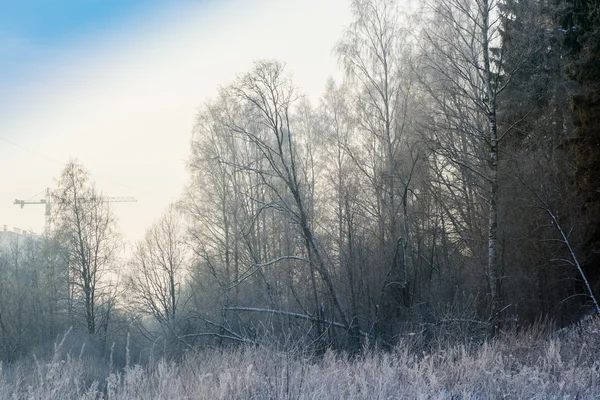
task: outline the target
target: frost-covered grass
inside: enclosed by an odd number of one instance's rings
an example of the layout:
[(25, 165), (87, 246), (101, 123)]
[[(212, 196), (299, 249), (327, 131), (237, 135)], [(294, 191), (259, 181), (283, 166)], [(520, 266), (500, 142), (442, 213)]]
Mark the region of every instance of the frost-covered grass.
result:
[(317, 358), (281, 352), (262, 347), (247, 347), (220, 351), (212, 350), (188, 356), (178, 363), (160, 361), (145, 367), (137, 365), (113, 372), (102, 382), (89, 380), (97, 372), (82, 356), (59, 356), (59, 347), (54, 358), (46, 362), (26, 361), (3, 369), (0, 374), (0, 399), (263, 399), (546, 399), (598, 399), (600, 394), (600, 319), (589, 319), (575, 327), (556, 333), (549, 334), (539, 327), (522, 332), (509, 334), (485, 344), (455, 346), (426, 353), (413, 351), (410, 345), (398, 346), (394, 352), (367, 351), (363, 355), (352, 358), (331, 352)]

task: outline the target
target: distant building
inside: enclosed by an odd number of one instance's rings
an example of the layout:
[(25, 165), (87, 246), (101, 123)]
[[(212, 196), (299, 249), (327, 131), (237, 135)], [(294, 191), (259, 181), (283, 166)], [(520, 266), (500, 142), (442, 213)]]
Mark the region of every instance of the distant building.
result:
[(22, 230), (18, 228), (14, 228), (10, 231), (5, 224), (0, 228), (0, 251), (9, 249), (12, 246), (16, 244), (20, 245), (24, 245), (27, 240), (34, 239), (38, 239), (40, 236), (30, 231)]

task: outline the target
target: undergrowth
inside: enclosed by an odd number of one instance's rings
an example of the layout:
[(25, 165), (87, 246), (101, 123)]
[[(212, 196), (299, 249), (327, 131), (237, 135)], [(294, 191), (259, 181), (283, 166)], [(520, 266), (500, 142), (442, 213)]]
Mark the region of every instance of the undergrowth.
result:
[(8, 365), (0, 365), (0, 400), (9, 399), (232, 399), (542, 399), (597, 399), (600, 392), (600, 319), (594, 318), (558, 332), (550, 332), (542, 326), (505, 334), (491, 341), (481, 344), (442, 346), (423, 353), (408, 341), (389, 352), (368, 350), (354, 357), (330, 351), (318, 358), (296, 353), (283, 352), (264, 347), (239, 347), (234, 349), (206, 350), (185, 356), (178, 362), (158, 361), (146, 366), (129, 365), (121, 369), (108, 369), (107, 377), (101, 380), (89, 378), (97, 376), (97, 366), (82, 355), (65, 354), (59, 342), (51, 360), (43, 361), (32, 358)]

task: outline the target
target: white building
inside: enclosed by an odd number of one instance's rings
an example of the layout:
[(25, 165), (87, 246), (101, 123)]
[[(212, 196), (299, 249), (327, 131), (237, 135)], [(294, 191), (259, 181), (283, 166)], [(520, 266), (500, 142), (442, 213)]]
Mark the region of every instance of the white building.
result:
[(0, 230), (0, 251), (8, 249), (15, 244), (22, 245), (29, 239), (36, 239), (40, 236), (30, 231), (22, 230), (18, 228), (14, 228), (11, 230), (5, 225), (3, 225)]

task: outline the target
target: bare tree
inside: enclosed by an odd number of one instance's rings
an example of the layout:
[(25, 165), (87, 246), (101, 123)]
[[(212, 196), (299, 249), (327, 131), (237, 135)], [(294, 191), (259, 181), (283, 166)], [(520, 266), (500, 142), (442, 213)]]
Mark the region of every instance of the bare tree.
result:
[(559, 242), (567, 248), (568, 252), (568, 257), (555, 259), (555, 261), (563, 262), (572, 267), (575, 267), (579, 275), (585, 286), (587, 293), (593, 304), (594, 311), (596, 315), (600, 316), (600, 306), (593, 291), (589, 281), (577, 256), (569, 238), (569, 232), (564, 229), (560, 222), (558, 217), (545, 200), (543, 200), (540, 196), (536, 194), (539, 201), (537, 207), (541, 210), (546, 213), (552, 222), (552, 224), (560, 236)]
[(412, 261), (411, 242), (413, 234), (411, 228), (417, 170), (422, 157), (414, 127), (414, 82), (411, 71), (410, 34), (401, 28), (403, 14), (398, 2), (386, 0), (355, 0), (351, 4), (354, 20), (334, 49), (346, 73), (347, 94), (351, 112), (347, 117), (353, 122), (353, 134), (344, 138), (340, 143), (346, 156), (354, 163), (361, 181), (360, 188), (369, 194), (361, 200), (361, 206), (368, 217), (366, 221), (378, 243), (370, 246), (377, 258), (370, 260), (371, 273), (375, 278), (371, 304), (381, 322), (390, 321), (390, 317), (410, 307), (412, 290), (409, 275), (414, 267)]
[(58, 182), (58, 188), (53, 194), (54, 216), (57, 238), (67, 253), (70, 267), (70, 280), (73, 290), (74, 301), (82, 306), (86, 329), (89, 334), (99, 333), (100, 326), (106, 323), (106, 318), (113, 302), (109, 273), (115, 262), (118, 249), (117, 234), (115, 228), (115, 220), (108, 203), (104, 201), (89, 178), (88, 173), (81, 164), (71, 160), (64, 169)]
[[(193, 313), (195, 321), (204, 321), (203, 328), (219, 329), (218, 335), (213, 337), (221, 339), (235, 331), (245, 335), (253, 335), (257, 320), (231, 311), (232, 306), (251, 305), (256, 308), (279, 309), (295, 302), (289, 284), (296, 268), (289, 268), (282, 272), (264, 260), (273, 260), (284, 254), (297, 254), (295, 240), (289, 240), (293, 235), (289, 230), (289, 219), (282, 214), (272, 195), (269, 185), (280, 185), (273, 177), (261, 176), (255, 172), (265, 169), (266, 163), (256, 146), (228, 126), (228, 120), (248, 121), (252, 118), (224, 88), (217, 99), (206, 104), (198, 114), (192, 144), (192, 154), (189, 165), (193, 177), (182, 204), (190, 220), (188, 234), (194, 265), (191, 284), (191, 304), (195, 304)], [(288, 265), (300, 262), (286, 259)]]
[(136, 247), (131, 264), (132, 271), (128, 282), (131, 295), (144, 311), (150, 314), (161, 324), (171, 324), (178, 318), (182, 286), (185, 280), (187, 261), (187, 246), (185, 242), (182, 218), (174, 206), (170, 206), (166, 212), (148, 229), (144, 238)]
[[(268, 168), (255, 171), (277, 201), (278, 205), (300, 230), (308, 258), (310, 268), (318, 273), (323, 282), (330, 301), (343, 324), (348, 327), (349, 321), (339, 298), (325, 257), (320, 246), (312, 225), (307, 189), (310, 183), (302, 179), (301, 162), (298, 156), (296, 135), (300, 134), (292, 125), (291, 113), (294, 101), (298, 98), (289, 76), (285, 73), (283, 64), (271, 61), (263, 61), (257, 63), (252, 71), (244, 76), (228, 89), (231, 97), (249, 111), (250, 121), (241, 121), (233, 119), (228, 121), (229, 128), (243, 137), (255, 146)], [(318, 301), (314, 274), (311, 273), (317, 311), (322, 314), (323, 308)], [(270, 177), (276, 178), (274, 183)]]
[[(498, 121), (499, 96), (509, 85), (512, 77), (532, 55), (536, 48), (536, 43), (523, 41), (518, 49), (514, 47), (510, 65), (505, 62), (505, 22), (513, 16), (502, 7), (503, 2), (498, 0), (434, 0), (425, 7), (422, 13), (430, 18), (422, 33), (419, 65), (424, 89), (428, 94), (431, 107), (426, 130), (433, 150), (437, 156), (433, 161), (438, 173), (441, 190), (461, 201), (456, 208), (447, 210), (447, 217), (455, 226), (458, 235), (471, 244), (471, 252), (480, 254), (478, 248), (483, 242), (477, 236), (485, 236), (487, 247), (484, 265), (494, 315), (502, 306), (501, 290), (502, 274), (499, 261), (498, 215), (500, 143), (519, 121)], [(485, 233), (476, 231), (481, 224), (474, 218), (485, 218), (487, 222)]]

